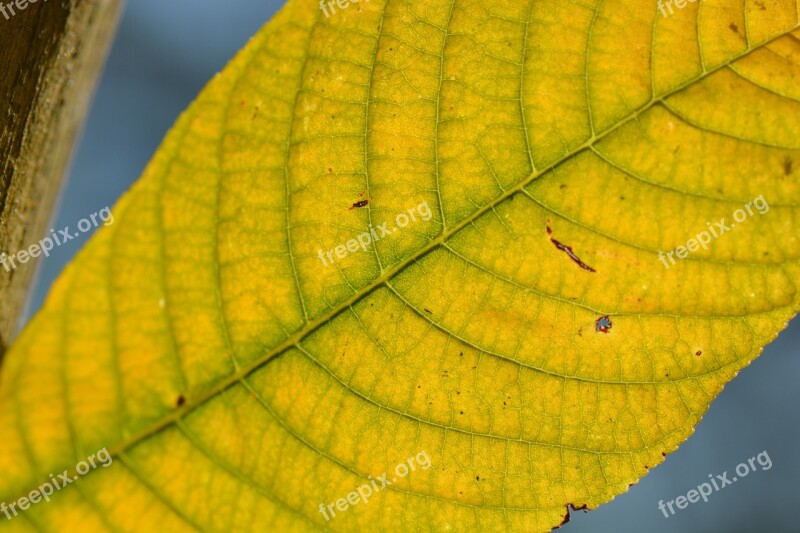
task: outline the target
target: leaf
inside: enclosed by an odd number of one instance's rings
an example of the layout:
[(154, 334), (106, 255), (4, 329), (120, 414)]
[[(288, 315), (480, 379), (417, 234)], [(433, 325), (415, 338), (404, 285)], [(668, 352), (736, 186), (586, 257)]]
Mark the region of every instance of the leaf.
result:
[[(549, 530), (568, 517), (567, 505), (592, 509), (622, 493), (685, 440), (719, 391), (770, 342), (798, 310), (800, 118), (798, 4), (783, 0), (697, 2), (664, 18), (653, 2), (372, 1), (351, 5), (326, 18), (314, 1), (291, 0), (179, 119), (136, 186), (115, 206), (115, 224), (100, 231), (55, 285), (46, 305), (11, 348), (0, 376), (0, 498), (9, 503), (104, 447), (115, 458), (2, 526), (15, 529), (214, 530)], [(673, 250), (749, 203), (752, 210), (742, 223), (665, 269), (657, 253)], [(427, 457), (431, 467), (418, 468), (342, 511), (335, 502), (410, 459)], [(373, 228), (373, 243), (356, 253), (346, 246)], [(333, 505), (328, 522), (319, 505)]]

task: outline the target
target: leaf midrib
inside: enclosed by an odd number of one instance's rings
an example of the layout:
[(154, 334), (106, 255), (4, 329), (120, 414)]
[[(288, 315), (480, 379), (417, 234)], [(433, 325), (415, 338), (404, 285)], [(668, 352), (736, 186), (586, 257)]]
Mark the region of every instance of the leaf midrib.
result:
[(376, 289), (380, 287), (411, 264), (439, 246), (483, 215), (497, 207), (501, 203), (520, 191), (532, 181), (571, 159), (584, 150), (591, 148), (596, 142), (608, 136), (655, 105), (676, 94), (750, 54), (756, 50), (799, 29), (800, 23), (793, 27), (750, 48), (711, 69), (706, 70), (699, 75), (657, 97), (653, 97), (645, 104), (603, 131), (596, 133), (579, 146), (538, 170), (533, 172), (476, 211), (433, 239), (427, 244), (393, 266), (383, 271), (381, 275), (354, 294), (319, 317), (310, 321), (302, 328), (262, 356), (242, 366), (238, 370), (212, 387), (187, 400), (184, 405), (114, 446), (108, 451), (112, 457), (118, 457), (127, 450), (172, 425), (200, 405), (213, 398), (229, 387), (234, 385), (292, 347), (299, 347), (299, 343), (309, 335)]

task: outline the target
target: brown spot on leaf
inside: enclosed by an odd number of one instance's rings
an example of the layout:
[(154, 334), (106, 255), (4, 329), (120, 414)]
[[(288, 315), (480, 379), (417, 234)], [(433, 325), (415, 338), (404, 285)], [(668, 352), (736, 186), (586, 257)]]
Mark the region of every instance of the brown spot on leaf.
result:
[(555, 246), (558, 249), (562, 251), (567, 254), (570, 258), (574, 262), (583, 269), (593, 273), (597, 271), (582, 261), (573, 251), (572, 247), (563, 244), (555, 239), (551, 237), (551, 241)]

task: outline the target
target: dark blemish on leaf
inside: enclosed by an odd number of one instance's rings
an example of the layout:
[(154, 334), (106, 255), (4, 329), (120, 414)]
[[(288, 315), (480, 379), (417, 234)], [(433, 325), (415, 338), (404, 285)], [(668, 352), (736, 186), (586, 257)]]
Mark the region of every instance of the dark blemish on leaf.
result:
[(729, 28), (730, 29), (735, 33), (738, 33), (738, 26), (734, 23), (730, 23)]
[(582, 336), (582, 328), (579, 328), (578, 332), (578, 336)]
[(186, 400), (184, 396), (183, 395), (179, 395), (176, 401), (177, 408), (178, 407), (180, 407), (184, 405)]
[(456, 391), (457, 395), (460, 395), (460, 391)]
[[(556, 246), (556, 248), (564, 252), (579, 266), (583, 269), (593, 273), (597, 271), (591, 267), (583, 262), (573, 251), (571, 247), (563, 244), (555, 239), (551, 237), (550, 239), (552, 243)], [(551, 229), (548, 225), (548, 233), (551, 233)]]
[(358, 194), (359, 197), (363, 197), (366, 192), (368, 191), (364, 190)]
[(462, 415), (465, 413), (462, 411), (460, 411), (460, 414)]
[(424, 307), (424, 311), (428, 313), (428, 314), (432, 314), (432, 313), (429, 309), (425, 308)]
[(332, 173), (332, 169), (330, 166), (328, 169), (329, 174), (330, 173)]
[(360, 208), (366, 206), (369, 202), (369, 200), (362, 200), (352, 204), (352, 206), (348, 209), (351, 210), (355, 208)]
[(784, 172), (786, 176), (789, 176), (792, 172), (793, 167), (793, 163), (792, 159), (787, 156), (785, 159), (784, 164)]
[(694, 354), (697, 356), (701, 356), (702, 355), (702, 351), (698, 351)]
[(596, 332), (608, 333), (612, 327), (612, 323), (608, 315), (600, 317), (596, 320)]
[(666, 457), (667, 455), (666, 453), (662, 451), (662, 453), (661, 451), (663, 457)]
[(567, 185), (563, 183), (559, 185), (559, 188), (562, 190), (566, 188), (567, 186)]
[(479, 476), (476, 476), (476, 480), (479, 481), (480, 481), (480, 480)]
[(625, 199), (625, 197), (624, 196), (620, 196), (619, 199), (624, 201)]

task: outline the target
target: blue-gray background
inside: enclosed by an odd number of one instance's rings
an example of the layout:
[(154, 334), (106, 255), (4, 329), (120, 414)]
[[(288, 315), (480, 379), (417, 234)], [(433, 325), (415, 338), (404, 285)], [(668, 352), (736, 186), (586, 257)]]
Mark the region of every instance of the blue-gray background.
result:
[[(800, 532), (794, 511), (800, 510), (800, 454), (797, 446), (800, 397), (797, 379), (800, 374), (800, 323), (796, 320), (762, 356), (734, 380), (714, 403), (692, 438), (626, 494), (590, 513), (572, 512), (572, 521), (561, 530), (567, 532)], [(172, 123), (210, 79), (281, 5), (281, 0), (129, 0), (77, 154), (54, 227), (74, 226), (79, 219), (113, 203), (137, 178)], [(732, 472), (736, 465), (766, 449), (774, 465), (769, 471), (758, 471), (712, 495), (708, 503), (698, 502), (667, 520), (656, 507), (658, 501), (674, 499), (707, 480), (708, 473)], [(43, 265), (31, 306), (37, 309), (54, 278), (85, 240), (85, 236), (69, 245), (57, 248)]]

